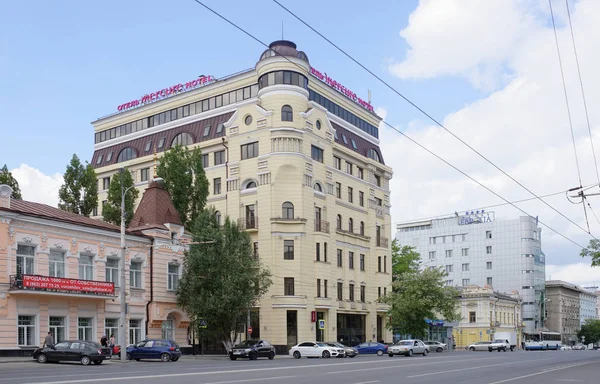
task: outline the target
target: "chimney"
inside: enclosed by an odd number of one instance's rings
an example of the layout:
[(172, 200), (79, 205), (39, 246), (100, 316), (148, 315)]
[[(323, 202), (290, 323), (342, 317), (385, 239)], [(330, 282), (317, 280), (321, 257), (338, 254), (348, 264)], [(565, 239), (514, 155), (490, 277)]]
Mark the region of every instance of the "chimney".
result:
[(5, 208), (10, 209), (11, 197), (13, 190), (10, 186), (3, 184), (1, 185), (0, 186), (0, 208)]

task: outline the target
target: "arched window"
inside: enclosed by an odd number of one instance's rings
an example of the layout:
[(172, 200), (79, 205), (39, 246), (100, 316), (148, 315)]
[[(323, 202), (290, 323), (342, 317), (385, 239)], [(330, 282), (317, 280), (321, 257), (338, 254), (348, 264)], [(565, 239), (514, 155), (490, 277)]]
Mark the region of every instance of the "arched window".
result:
[(124, 148), (119, 154), (118, 157), (117, 162), (122, 162), (137, 158), (137, 151), (130, 147), (126, 147), (128, 148)]
[(339, 213), (337, 216), (337, 226), (336, 228), (341, 230), (342, 228), (342, 217)]
[(322, 193), (323, 191), (323, 189), (320, 183), (316, 182), (314, 185), (314, 190)]
[(258, 187), (257, 186), (257, 185), (255, 181), (250, 181), (245, 185), (244, 189), (249, 189)]
[(187, 146), (188, 145), (193, 144), (193, 140), (192, 136), (188, 133), (180, 133), (180, 134), (176, 136), (173, 140), (171, 144), (171, 148), (177, 145)]
[(348, 223), (348, 230), (349, 232), (353, 232), (353, 219), (351, 218), (349, 218)]
[(368, 152), (368, 157), (376, 161), (381, 163), (380, 157), (377, 151), (376, 150), (371, 148)]
[(219, 226), (223, 225), (221, 223), (222, 216), (220, 212), (216, 210), (215, 215), (218, 227)]
[(293, 219), (294, 217), (294, 205), (290, 202), (284, 202), (282, 205), (282, 218), (289, 219)]
[(364, 232), (365, 234), (364, 229), (365, 231), (364, 223), (362, 220), (360, 223), (360, 235), (364, 236)]
[(288, 105), (284, 105), (281, 110), (281, 120), (284, 121), (293, 121), (293, 112), (292, 108)]

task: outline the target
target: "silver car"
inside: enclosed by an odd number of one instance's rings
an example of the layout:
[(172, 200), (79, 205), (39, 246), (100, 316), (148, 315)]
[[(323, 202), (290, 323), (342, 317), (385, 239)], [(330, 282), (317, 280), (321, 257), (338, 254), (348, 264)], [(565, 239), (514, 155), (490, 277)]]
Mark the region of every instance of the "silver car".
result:
[(345, 354), (341, 355), (338, 355), (338, 357), (348, 357), (352, 358), (359, 354), (358, 350), (355, 348), (344, 345), (338, 342), (329, 342), (325, 343), (333, 347), (340, 348), (344, 349)]
[(388, 349), (388, 356), (392, 357), (395, 355), (400, 355), (411, 356), (414, 354), (421, 354), (425, 356), (430, 352), (429, 346), (425, 345), (421, 340), (415, 339), (411, 339), (409, 340), (403, 340), (399, 341), (390, 347)]
[(491, 342), (489, 341), (481, 341), (472, 344), (466, 347), (467, 350), (474, 351), (489, 351), (489, 349)]
[(436, 341), (426, 341), (424, 342), (428, 347), (429, 345), (430, 350), (434, 350), (439, 353), (442, 352), (443, 352), (443, 350), (447, 348), (447, 345), (443, 343)]

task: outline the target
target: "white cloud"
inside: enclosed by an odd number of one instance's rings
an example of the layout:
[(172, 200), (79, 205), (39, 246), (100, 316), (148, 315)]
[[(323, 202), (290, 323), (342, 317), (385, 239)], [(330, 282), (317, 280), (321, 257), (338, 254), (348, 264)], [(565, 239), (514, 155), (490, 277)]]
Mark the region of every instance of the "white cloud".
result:
[(58, 173), (51, 175), (47, 175), (37, 169), (26, 164), (22, 164), (17, 168), (11, 170), (11, 172), (19, 184), (22, 194), (24, 200), (41, 203), (56, 207), (58, 203), (58, 191), (63, 182), (63, 176)]
[(600, 269), (590, 267), (589, 263), (577, 263), (563, 266), (551, 265), (546, 265), (546, 276), (547, 280), (563, 280), (583, 287), (598, 286), (600, 285)]
[[(392, 73), (402, 78), (420, 79), (451, 75), (473, 78), (474, 73), (488, 73), (486, 83), (496, 86), (494, 92), (440, 119), (447, 128), (462, 138), (507, 172), (539, 195), (566, 190), (579, 184), (552, 28), (547, 10), (535, 8), (539, 3), (507, 1), (460, 1), (430, 0), (421, 2), (410, 18), (408, 26), (401, 32), (411, 47), (406, 59), (390, 67)], [(384, 159), (395, 171), (391, 184), (392, 198), (392, 221), (397, 222), (442, 215), (504, 202), (387, 127), (381, 127), (381, 145)], [(440, 128), (423, 119), (416, 122), (403, 122), (403, 132), (508, 199), (518, 201), (532, 196)], [(600, 52), (595, 48), (593, 36), (600, 36), (600, 26), (594, 15), (600, 14), (600, 1), (580, 0), (571, 10), (596, 152), (600, 160), (600, 113), (592, 106), (600, 104), (600, 74), (594, 69), (600, 67)], [(583, 185), (591, 184), (597, 181), (568, 27), (561, 23), (564, 2), (555, 5), (560, 42)], [(591, 237), (538, 200), (519, 204), (526, 211), (585, 247)], [(582, 262), (578, 247), (546, 228), (543, 231), (542, 246), (550, 265), (564, 265)], [(550, 204), (587, 230), (582, 204), (570, 204), (563, 193), (546, 199)], [(505, 206), (493, 209), (498, 217), (513, 218), (523, 214), (513, 207)], [(588, 209), (588, 218), (592, 233), (600, 235), (600, 224)], [(588, 199), (600, 219), (600, 195)], [(380, 109), (391, 114), (392, 106), (384, 105)], [(600, 269), (591, 271), (600, 278)]]

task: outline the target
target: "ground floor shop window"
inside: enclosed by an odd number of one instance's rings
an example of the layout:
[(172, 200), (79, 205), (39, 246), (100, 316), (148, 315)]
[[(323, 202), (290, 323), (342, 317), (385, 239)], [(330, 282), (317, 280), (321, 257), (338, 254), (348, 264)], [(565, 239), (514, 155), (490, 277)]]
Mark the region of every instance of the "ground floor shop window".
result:
[(337, 340), (342, 342), (342, 343), (350, 346), (354, 346), (366, 341), (365, 324), (365, 315), (337, 314)]
[(113, 334), (115, 338), (115, 342), (118, 346), (118, 339), (119, 319), (117, 318), (108, 318), (106, 319), (105, 320), (105, 335), (110, 339)]
[(143, 340), (142, 335), (142, 320), (138, 319), (133, 319), (129, 320), (129, 343), (132, 344), (137, 344), (141, 341)]
[(37, 345), (35, 338), (36, 330), (35, 320), (35, 316), (18, 316), (18, 346), (32, 346)]
[(82, 317), (78, 318), (78, 340), (94, 341), (92, 329), (93, 329), (93, 318), (85, 318)]
[(288, 310), (286, 315), (287, 341), (287, 346), (292, 347), (298, 343), (297, 332), (297, 311), (293, 310)]
[(49, 319), (49, 330), (51, 331), (54, 338), (54, 343), (57, 344), (62, 341), (66, 339), (66, 324), (65, 317), (61, 317), (51, 316)]

